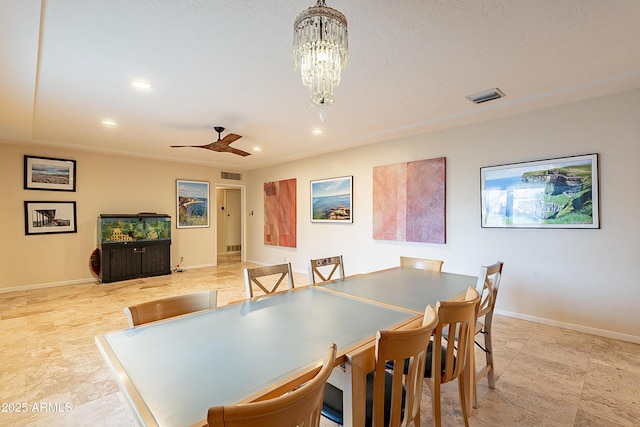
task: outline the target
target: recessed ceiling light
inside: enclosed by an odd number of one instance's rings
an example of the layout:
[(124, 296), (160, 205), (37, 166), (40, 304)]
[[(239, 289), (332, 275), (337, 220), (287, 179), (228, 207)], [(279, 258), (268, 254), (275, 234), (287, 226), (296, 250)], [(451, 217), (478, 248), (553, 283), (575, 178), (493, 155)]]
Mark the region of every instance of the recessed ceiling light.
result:
[(152, 83), (145, 81), (139, 80), (135, 80), (137, 81), (132, 81), (132, 86), (133, 86), (138, 89), (145, 90), (149, 90), (153, 88), (153, 87)]
[(254, 146), (253, 149), (253, 151), (261, 151), (261, 148), (257, 146)]
[(109, 127), (113, 127), (117, 126), (117, 122), (113, 120), (109, 119), (103, 119), (101, 122), (104, 126)]
[(312, 132), (314, 135), (318, 135), (323, 133), (323, 130), (321, 129), (315, 128), (317, 129), (313, 129)]

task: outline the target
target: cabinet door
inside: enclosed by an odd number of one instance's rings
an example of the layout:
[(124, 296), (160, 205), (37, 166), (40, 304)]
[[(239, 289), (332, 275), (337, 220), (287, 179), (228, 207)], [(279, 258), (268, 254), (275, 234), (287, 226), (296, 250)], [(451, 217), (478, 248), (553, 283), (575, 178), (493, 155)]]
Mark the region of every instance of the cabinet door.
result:
[(145, 251), (142, 255), (141, 266), (141, 272), (143, 276), (148, 275), (153, 275), (166, 274), (170, 273), (170, 245), (151, 245), (144, 247)]
[(133, 246), (110, 248), (110, 268), (109, 275), (111, 281), (122, 280), (138, 277), (141, 272), (141, 258), (144, 248)]

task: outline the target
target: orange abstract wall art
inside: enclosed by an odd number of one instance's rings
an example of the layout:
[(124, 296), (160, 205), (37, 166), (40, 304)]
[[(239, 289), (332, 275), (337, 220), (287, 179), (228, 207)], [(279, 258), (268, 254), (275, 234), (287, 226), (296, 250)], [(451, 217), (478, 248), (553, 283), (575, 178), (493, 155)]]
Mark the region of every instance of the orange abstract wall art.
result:
[(296, 247), (296, 222), (297, 218), (296, 209), (296, 179), (291, 179), (264, 183), (264, 243), (268, 245), (288, 247)]

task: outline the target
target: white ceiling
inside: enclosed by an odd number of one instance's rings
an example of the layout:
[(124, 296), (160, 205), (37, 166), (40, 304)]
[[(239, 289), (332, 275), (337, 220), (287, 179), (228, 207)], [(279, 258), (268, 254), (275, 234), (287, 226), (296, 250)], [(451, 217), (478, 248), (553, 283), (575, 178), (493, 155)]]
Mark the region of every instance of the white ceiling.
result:
[[(314, 4), (314, 0), (0, 0), (0, 139), (53, 146), (210, 165), (231, 170), (248, 170), (314, 155), (546, 107), (640, 87), (640, 0), (327, 0), (328, 6), (341, 10), (348, 18), (350, 59), (324, 123), (308, 100), (308, 93), (291, 64), (293, 21), (300, 12)], [(218, 139), (212, 126), (223, 125), (230, 132), (244, 136), (232, 146), (255, 154), (245, 157), (190, 148), (171, 149), (170, 145), (203, 145)], [(464, 97), (496, 86), (507, 94), (505, 98), (477, 106)], [(149, 80), (155, 87), (147, 93), (132, 88), (131, 80)], [(118, 121), (118, 127), (108, 129), (100, 124), (105, 117)], [(314, 128), (322, 128), (324, 134), (312, 135)], [(253, 146), (261, 146), (262, 152), (252, 152)]]

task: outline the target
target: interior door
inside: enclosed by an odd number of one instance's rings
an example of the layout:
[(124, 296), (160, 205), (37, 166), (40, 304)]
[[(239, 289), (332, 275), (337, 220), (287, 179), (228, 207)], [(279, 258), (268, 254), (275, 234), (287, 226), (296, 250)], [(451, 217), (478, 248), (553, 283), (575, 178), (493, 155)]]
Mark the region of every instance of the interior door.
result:
[(239, 252), (241, 249), (241, 243), (242, 239), (241, 232), (241, 191), (234, 189), (226, 189), (224, 192), (224, 203), (226, 215), (225, 218), (225, 225), (226, 237), (225, 241), (228, 252)]

